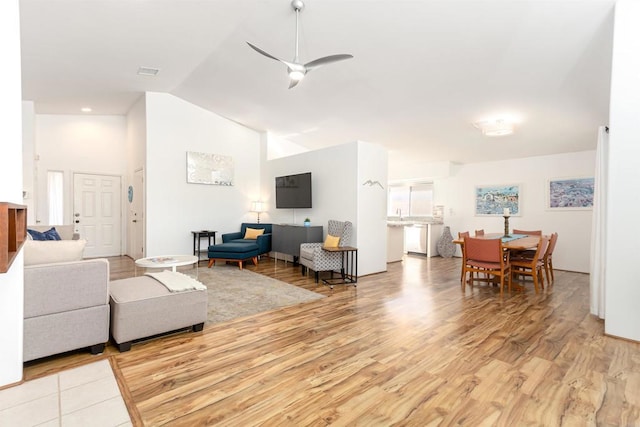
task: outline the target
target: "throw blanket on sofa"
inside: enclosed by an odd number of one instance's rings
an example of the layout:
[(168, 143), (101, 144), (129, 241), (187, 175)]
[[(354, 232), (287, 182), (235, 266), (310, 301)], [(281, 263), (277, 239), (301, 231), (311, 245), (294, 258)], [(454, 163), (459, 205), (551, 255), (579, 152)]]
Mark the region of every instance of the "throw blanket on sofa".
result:
[(182, 273), (165, 270), (167, 271), (145, 273), (145, 275), (152, 277), (162, 284), (171, 292), (179, 292), (191, 290), (205, 290), (208, 288), (200, 282)]

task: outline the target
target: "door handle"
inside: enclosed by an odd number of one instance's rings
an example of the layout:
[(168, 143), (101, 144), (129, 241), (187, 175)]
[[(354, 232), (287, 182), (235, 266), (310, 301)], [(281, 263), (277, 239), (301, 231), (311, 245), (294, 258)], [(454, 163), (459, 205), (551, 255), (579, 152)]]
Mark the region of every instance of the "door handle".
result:
[(81, 222), (79, 220), (75, 220), (76, 225), (77, 224)]
[(136, 223), (138, 221), (134, 219), (134, 220), (131, 221), (134, 223)]

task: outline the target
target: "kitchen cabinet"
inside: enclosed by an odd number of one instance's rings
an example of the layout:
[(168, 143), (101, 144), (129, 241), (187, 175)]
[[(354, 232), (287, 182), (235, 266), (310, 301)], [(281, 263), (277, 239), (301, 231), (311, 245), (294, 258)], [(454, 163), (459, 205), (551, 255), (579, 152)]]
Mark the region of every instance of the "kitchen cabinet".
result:
[(403, 257), (404, 253), (404, 226), (392, 225), (387, 225), (387, 262), (394, 262), (401, 261)]

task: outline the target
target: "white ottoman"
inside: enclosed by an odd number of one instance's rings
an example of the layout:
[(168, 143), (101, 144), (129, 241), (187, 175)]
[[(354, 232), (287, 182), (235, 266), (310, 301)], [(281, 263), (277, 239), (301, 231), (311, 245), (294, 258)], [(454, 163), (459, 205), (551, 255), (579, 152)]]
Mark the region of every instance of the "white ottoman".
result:
[(134, 340), (189, 327), (194, 331), (201, 331), (207, 318), (207, 306), (208, 299), (206, 290), (191, 290), (179, 292), (171, 292), (163, 285), (153, 278), (145, 276), (111, 281), (109, 285), (111, 320), (111, 335), (121, 352), (129, 350)]

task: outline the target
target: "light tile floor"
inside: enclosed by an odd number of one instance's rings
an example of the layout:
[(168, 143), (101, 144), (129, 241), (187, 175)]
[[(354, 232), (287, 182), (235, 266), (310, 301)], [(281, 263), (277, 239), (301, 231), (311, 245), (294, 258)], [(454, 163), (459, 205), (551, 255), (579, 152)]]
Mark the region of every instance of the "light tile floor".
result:
[(0, 427), (53, 426), (59, 427), (86, 426), (99, 427), (132, 426), (128, 412), (109, 362), (104, 360), (24, 383), (18, 386), (0, 391)]

